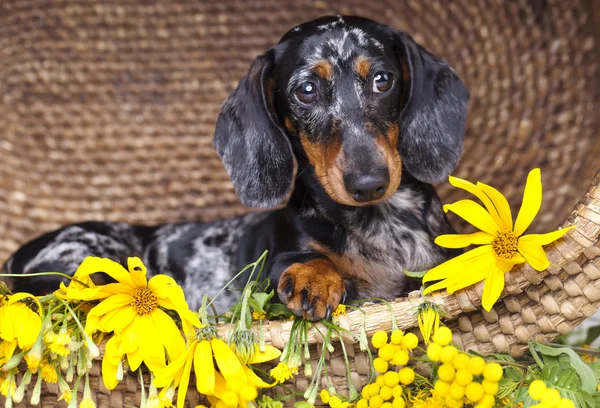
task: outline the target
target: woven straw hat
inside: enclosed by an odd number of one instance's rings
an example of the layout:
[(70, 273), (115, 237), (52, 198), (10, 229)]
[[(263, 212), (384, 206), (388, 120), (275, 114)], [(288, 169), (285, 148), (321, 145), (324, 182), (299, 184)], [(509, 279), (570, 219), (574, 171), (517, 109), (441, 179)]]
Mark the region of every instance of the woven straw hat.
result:
[[(500, 189), (517, 209), (528, 170), (542, 167), (545, 200), (533, 229), (546, 232), (566, 223), (578, 228), (547, 250), (553, 266), (541, 274), (524, 265), (509, 274), (502, 300), (488, 313), (480, 308), (480, 285), (453, 296), (438, 294), (432, 297), (445, 308), (457, 343), (485, 354), (498, 351), (518, 355), (523, 352), (529, 339), (548, 340), (567, 332), (596, 311), (600, 303), (600, 156), (597, 37), (600, 24), (600, 1), (421, 1), (278, 1), (243, 2), (239, 0), (146, 2), (139, 0), (97, 2), (92, 1), (10, 0), (0, 3), (0, 262), (29, 238), (64, 224), (90, 219), (124, 221), (147, 224), (228, 217), (249, 211), (240, 205), (226, 174), (210, 143), (220, 105), (246, 71), (254, 57), (278, 41), (281, 35), (297, 24), (329, 13), (362, 15), (410, 32), (415, 40), (450, 63), (472, 91), (464, 152), (456, 176), (490, 183)], [(140, 400), (137, 379), (128, 378), (109, 394), (98, 375), (90, 379), (99, 406), (135, 405)], [(418, 295), (393, 304), (401, 328), (414, 326), (414, 306), (422, 300)], [(373, 305), (368, 309), (367, 332), (390, 328), (388, 309)], [(289, 324), (276, 322), (265, 328), (267, 339), (277, 346), (286, 342)], [(351, 376), (356, 385), (365, 384), (368, 361), (356, 351)], [(330, 376), (342, 386), (347, 381), (344, 361), (334, 354), (330, 360)], [(56, 406), (56, 388), (44, 389), (43, 405)], [(438, 190), (446, 203), (459, 197), (445, 183)], [(362, 316), (349, 315), (340, 322), (352, 329), (362, 324)], [(300, 392), (309, 382), (298, 376), (295, 385)], [(191, 391), (187, 396), (192, 405), (199, 397)]]

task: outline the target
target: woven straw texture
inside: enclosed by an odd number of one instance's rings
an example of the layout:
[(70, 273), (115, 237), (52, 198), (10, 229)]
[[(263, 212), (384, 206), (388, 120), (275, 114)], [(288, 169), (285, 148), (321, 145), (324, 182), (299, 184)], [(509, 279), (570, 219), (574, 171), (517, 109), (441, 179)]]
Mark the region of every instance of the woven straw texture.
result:
[[(263, 0), (179, 1), (4, 0), (0, 7), (0, 262), (26, 240), (63, 224), (90, 219), (114, 220), (148, 224), (227, 217), (249, 211), (239, 204), (222, 166), (210, 145), (218, 108), (257, 55), (278, 41), (281, 35), (299, 23), (332, 13), (362, 15), (410, 32), (420, 44), (449, 61), (470, 88), (471, 96), (465, 147), (457, 176), (486, 182), (500, 188), (517, 211), (528, 170), (542, 167), (545, 200), (533, 230), (546, 231), (571, 223), (579, 228), (548, 249), (552, 267), (542, 274), (524, 266), (509, 274), (503, 298), (489, 314), (480, 310), (481, 285), (452, 296), (439, 294), (432, 297), (445, 308), (459, 345), (485, 353), (500, 351), (520, 355), (529, 339), (549, 340), (572, 329), (600, 305), (600, 154), (597, 39), (600, 29), (600, 3), (595, 0), (502, 1), (498, 0), (365, 1)], [(98, 405), (117, 407), (139, 404), (138, 381), (130, 376), (110, 394), (96, 375), (91, 380)], [(394, 303), (394, 310), (402, 329), (415, 326), (414, 307), (422, 298), (415, 296)], [(389, 309), (377, 305), (368, 307), (367, 332), (390, 328)], [(368, 360), (356, 348), (351, 379), (358, 387), (367, 380)], [(274, 345), (283, 345), (291, 324), (275, 322), (265, 327), (266, 335)], [(341, 388), (347, 382), (344, 359), (334, 353), (330, 358), (330, 373)], [(362, 314), (355, 312), (341, 318), (341, 324), (356, 329), (363, 324)], [(44, 389), (43, 406), (56, 407), (56, 388)], [(443, 185), (438, 189), (445, 203), (463, 196)], [(294, 384), (301, 392), (309, 382), (299, 375)], [(191, 391), (188, 398), (192, 407), (199, 396)]]

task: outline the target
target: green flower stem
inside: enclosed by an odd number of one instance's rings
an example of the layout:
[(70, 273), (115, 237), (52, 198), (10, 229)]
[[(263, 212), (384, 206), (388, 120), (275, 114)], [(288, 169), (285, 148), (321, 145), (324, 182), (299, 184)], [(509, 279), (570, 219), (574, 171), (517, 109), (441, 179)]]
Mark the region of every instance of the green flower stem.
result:
[(75, 313), (72, 309), (68, 304), (68, 303), (61, 299), (58, 299), (67, 309), (71, 315), (74, 319), (82, 334), (85, 339), (87, 345), (90, 352), (90, 355), (94, 358), (99, 355), (99, 351), (97, 346), (88, 335), (77, 317)]
[(358, 394), (356, 389), (351, 378), (351, 374), (350, 365), (344, 341), (342, 340), (342, 336), (340, 332), (336, 329), (338, 335), (340, 339), (340, 343), (343, 353), (344, 358), (346, 365), (348, 383), (349, 391), (349, 400), (354, 401), (358, 398)]
[(142, 407), (146, 407), (147, 400), (146, 393), (142, 371), (141, 369), (138, 369), (139, 378), (141, 389), (141, 401), (140, 406)]
[(253, 263), (247, 265), (231, 279), (222, 287), (212, 299), (208, 305), (210, 306), (219, 295), (231, 284), (248, 269), (252, 268), (253, 270), (250, 275), (249, 282), (251, 279), (253, 274), (257, 267), (260, 262), (261, 264), (261, 268), (259, 272), (258, 277), (259, 277), (261, 273), (265, 263), (268, 250), (265, 250), (258, 260)]
[(23, 278), (43, 276), (59, 276), (70, 280), (78, 283), (86, 287), (90, 287), (88, 285), (69, 275), (64, 273), (58, 272), (37, 272), (39, 273), (17, 274), (0, 274), (0, 277)]
[(75, 408), (78, 406), (77, 401), (77, 394), (78, 388), (81, 378), (81, 376), (78, 376), (75, 382), (72, 392), (72, 398), (70, 404), (69, 402), (68, 408)]

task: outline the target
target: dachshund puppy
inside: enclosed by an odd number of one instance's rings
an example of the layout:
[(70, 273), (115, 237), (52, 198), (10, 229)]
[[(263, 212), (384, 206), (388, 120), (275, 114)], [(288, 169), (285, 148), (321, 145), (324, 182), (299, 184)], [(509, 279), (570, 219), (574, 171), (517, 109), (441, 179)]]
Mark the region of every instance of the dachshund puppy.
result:
[[(416, 288), (402, 271), (424, 271), (451, 257), (451, 252), (432, 243), (437, 235), (452, 232), (431, 183), (444, 181), (457, 164), (462, 149), (468, 91), (450, 65), (423, 49), (406, 33), (360, 17), (325, 17), (300, 25), (284, 35), (279, 43), (254, 60), (248, 73), (224, 103), (216, 125), (214, 144), (242, 202), (249, 207), (271, 208), (288, 199), (286, 208), (207, 223), (185, 223), (151, 227), (94, 221), (68, 226), (35, 239), (18, 250), (4, 266), (9, 273), (60, 271), (72, 274), (87, 255), (108, 257), (125, 264), (128, 256), (140, 256), (153, 274), (170, 274), (182, 285), (192, 309), (198, 307), (203, 294), (213, 295), (247, 264), (256, 260), (265, 249), (269, 249), (267, 273), (281, 301), (296, 314), (315, 321), (327, 317), (343, 301), (374, 297), (392, 300)], [(42, 277), (33, 279), (13, 279), (16, 289), (39, 293), (59, 287), (55, 278)], [(236, 300), (236, 292), (225, 292), (215, 304), (223, 310)]]

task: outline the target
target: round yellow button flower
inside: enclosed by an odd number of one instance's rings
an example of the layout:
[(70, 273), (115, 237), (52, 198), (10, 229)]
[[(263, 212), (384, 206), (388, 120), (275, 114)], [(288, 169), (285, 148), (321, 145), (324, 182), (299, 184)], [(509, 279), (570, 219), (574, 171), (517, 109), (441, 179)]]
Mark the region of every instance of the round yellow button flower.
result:
[(440, 356), (440, 360), (442, 363), (451, 364), (454, 358), (458, 355), (458, 351), (456, 347), (448, 345), (442, 348)]
[(447, 382), (440, 379), (441, 380), (437, 380), (434, 386), (434, 392), (436, 396), (441, 397), (446, 397), (448, 394), (449, 396), (451, 384)]
[(473, 380), (473, 375), (466, 369), (460, 369), (456, 371), (455, 377), (455, 381), (460, 385), (464, 387), (471, 383)]
[(391, 343), (395, 345), (400, 345), (404, 336), (404, 332), (403, 331), (398, 329), (399, 330), (394, 330), (391, 335)]
[(555, 407), (561, 400), (561, 396), (559, 391), (555, 389), (551, 388), (547, 388), (543, 391), (542, 395), (541, 402), (550, 406), (551, 407)]
[(543, 394), (547, 387), (544, 381), (540, 380), (535, 380), (530, 383), (528, 390), (528, 392), (531, 398), (535, 400), (541, 400)]
[(407, 385), (412, 383), (414, 381), (415, 375), (414, 371), (412, 368), (406, 367), (401, 369), (398, 373), (398, 377), (400, 381), (403, 385)]
[(405, 346), (407, 349), (412, 350), (416, 348), (418, 344), (418, 337), (413, 333), (406, 333), (403, 337), (401, 342), (403, 346)]
[(465, 393), (465, 387), (455, 382), (453, 382), (450, 386), (450, 396), (456, 400), (460, 400), (464, 397)]
[(378, 349), (384, 346), (388, 341), (388, 336), (387, 332), (383, 331), (378, 331), (372, 336), (372, 340), (373, 347), (377, 348)]
[(483, 374), (486, 364), (485, 360), (482, 358), (478, 356), (475, 356), (471, 357), (468, 363), (467, 369), (475, 376)]
[(433, 342), (428, 345), (427, 350), (427, 355), (431, 361), (436, 362), (440, 361), (442, 346), (436, 343)]
[(438, 376), (441, 380), (449, 383), (453, 381), (455, 376), (455, 370), (453, 366), (449, 364), (443, 364), (439, 366), (438, 371)]
[(388, 371), (389, 365), (387, 361), (382, 358), (378, 357), (374, 359), (373, 364), (374, 367), (376, 371), (380, 373), (384, 373)]
[(468, 384), (465, 389), (465, 396), (472, 402), (476, 403), (480, 401), (483, 397), (485, 393), (481, 384), (476, 382), (471, 382), (473, 383)]
[(444, 326), (440, 326), (435, 332), (432, 337), (433, 341), (441, 346), (445, 346), (450, 344), (452, 340), (452, 333), (451, 331), (448, 327)]
[(494, 382), (499, 382), (502, 378), (503, 374), (503, 370), (501, 365), (495, 362), (491, 362), (491, 363), (486, 364), (483, 374), (484, 379)]

